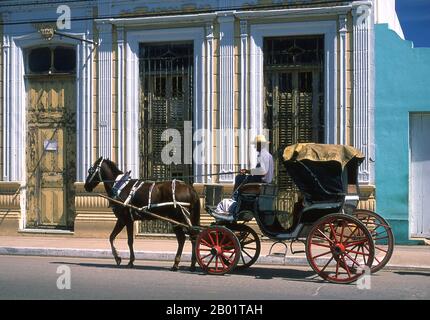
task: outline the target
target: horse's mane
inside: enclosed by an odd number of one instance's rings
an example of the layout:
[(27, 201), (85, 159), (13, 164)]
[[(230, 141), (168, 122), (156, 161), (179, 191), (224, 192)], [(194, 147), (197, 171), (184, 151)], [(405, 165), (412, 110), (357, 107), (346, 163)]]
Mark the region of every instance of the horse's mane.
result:
[(113, 174), (121, 174), (124, 172), (120, 170), (119, 169), (115, 163), (109, 159), (104, 159), (104, 162), (109, 166), (112, 171)]

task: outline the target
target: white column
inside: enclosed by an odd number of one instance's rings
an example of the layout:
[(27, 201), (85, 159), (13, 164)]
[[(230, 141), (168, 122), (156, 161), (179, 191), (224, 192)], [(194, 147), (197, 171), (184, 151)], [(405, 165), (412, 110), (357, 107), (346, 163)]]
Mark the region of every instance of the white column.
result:
[(25, 152), (26, 126), (25, 122), (26, 116), (26, 94), (24, 84), (24, 64), (22, 48), (15, 43), (16, 39), (10, 36), (4, 35), (3, 42), (3, 108), (3, 159), (4, 163), (2, 176), (5, 181), (22, 181), (25, 176)]
[(339, 144), (346, 144), (346, 130), (347, 126), (346, 119), (346, 99), (347, 95), (346, 90), (346, 56), (347, 58), (346, 46), (347, 20), (346, 15), (340, 15), (338, 20), (339, 40), (340, 45), (339, 50), (339, 65), (340, 69), (339, 72), (340, 79), (339, 83), (340, 101), (340, 113), (339, 126), (340, 130), (339, 135)]
[(206, 182), (212, 182), (212, 164), (213, 146), (212, 142), (213, 122), (213, 79), (214, 75), (213, 64), (213, 51), (214, 27), (212, 22), (206, 24), (206, 114), (206, 130), (205, 134), (206, 146), (205, 151), (206, 155), (205, 159), (206, 163), (206, 174), (208, 175), (206, 178)]
[(112, 25), (108, 23), (102, 23), (97, 26), (100, 35), (99, 39), (98, 54), (98, 133), (99, 155), (108, 158), (112, 158), (112, 138), (113, 140), (112, 131)]
[[(93, 162), (92, 155), (93, 141), (92, 143), (93, 131), (93, 105), (92, 101), (93, 97), (92, 82), (93, 49), (92, 45), (83, 41), (76, 46), (77, 50), (77, 72), (76, 76), (77, 90), (77, 113), (76, 117), (77, 121), (77, 181), (85, 181), (88, 169)], [(84, 39), (88, 39), (88, 37), (83, 36)]]
[[(234, 171), (234, 153), (235, 149), (234, 132), (234, 18), (233, 13), (225, 12), (218, 19), (220, 26), (220, 71), (219, 75), (220, 83), (219, 101), (220, 115), (220, 134), (221, 136), (219, 140), (218, 151), (221, 163), (220, 168), (220, 172), (230, 172)], [(233, 175), (224, 175), (219, 177), (221, 182), (233, 182)]]
[(125, 162), (124, 169), (132, 171), (132, 175), (135, 179), (139, 177), (139, 127), (138, 129), (139, 123), (138, 119), (139, 115), (139, 78), (139, 41), (132, 41), (126, 43), (126, 91), (125, 104), (126, 102), (125, 113)]
[(117, 104), (118, 102), (117, 110), (118, 114), (117, 114), (118, 154), (117, 156), (118, 166), (121, 170), (125, 170), (124, 165), (124, 154), (125, 150), (124, 145), (124, 92), (124, 70), (125, 66), (124, 57), (125, 52), (124, 41), (124, 30), (122, 27), (118, 27), (117, 32)]
[(11, 107), (12, 107), (10, 89), (11, 91), (11, 48), (10, 39), (8, 35), (3, 35), (3, 44), (2, 42), (3, 50), (3, 104), (3, 166), (2, 179), (5, 181), (10, 181), (11, 175), (11, 163), (10, 159), (11, 151)]
[(372, 170), (374, 158), (373, 127), (373, 121), (374, 99), (373, 92), (374, 88), (373, 81), (373, 63), (371, 55), (371, 31), (373, 28), (370, 16), (367, 13), (371, 11), (369, 7), (362, 5), (353, 11), (353, 70), (353, 99), (354, 103), (353, 107), (354, 113), (354, 146), (363, 152), (366, 157), (359, 170), (359, 181), (363, 183), (371, 183), (373, 180)]
[(248, 73), (248, 24), (246, 20), (242, 20), (240, 23), (241, 53), (240, 58), (240, 103), (240, 131), (239, 142), (240, 158), (239, 160), (242, 168), (246, 168), (248, 165), (248, 153), (249, 149), (248, 128), (248, 82), (249, 78)]
[[(249, 94), (250, 98), (249, 102), (250, 106), (249, 115), (249, 120), (248, 141), (252, 141), (256, 135), (263, 133), (263, 114), (264, 110), (263, 105), (264, 98), (263, 97), (263, 83), (264, 79), (263, 70), (263, 34), (256, 35), (256, 31), (253, 35), (252, 29), (255, 26), (251, 26), (250, 51), (250, 73), (249, 71), (250, 79), (250, 85)], [(257, 152), (254, 146), (249, 145), (248, 159), (250, 167), (255, 167), (257, 163)]]

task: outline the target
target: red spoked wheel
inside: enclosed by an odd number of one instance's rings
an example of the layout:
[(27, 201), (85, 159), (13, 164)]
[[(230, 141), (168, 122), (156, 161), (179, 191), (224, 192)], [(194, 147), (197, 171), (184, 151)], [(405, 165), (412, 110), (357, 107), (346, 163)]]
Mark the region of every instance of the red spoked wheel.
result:
[(312, 227), (307, 237), (306, 250), (307, 259), (312, 268), (320, 277), (331, 282), (338, 283), (350, 283), (355, 281), (363, 275), (366, 271), (370, 272), (374, 257), (374, 244), (370, 233), (364, 224), (354, 217), (343, 214), (330, 214), (317, 221)]
[(375, 256), (371, 270), (374, 273), (380, 270), (387, 264), (391, 257), (393, 253), (394, 247), (394, 236), (392, 230), (387, 221), (375, 212), (363, 209), (356, 209), (352, 214), (362, 222), (367, 228), (370, 232), (372, 236), (374, 242), (375, 248)]
[(211, 226), (202, 231), (198, 236), (196, 240), (196, 255), (197, 261), (202, 269), (209, 274), (222, 275), (234, 269), (238, 263), (241, 253), (240, 245), (238, 239), (232, 231), (222, 226)]

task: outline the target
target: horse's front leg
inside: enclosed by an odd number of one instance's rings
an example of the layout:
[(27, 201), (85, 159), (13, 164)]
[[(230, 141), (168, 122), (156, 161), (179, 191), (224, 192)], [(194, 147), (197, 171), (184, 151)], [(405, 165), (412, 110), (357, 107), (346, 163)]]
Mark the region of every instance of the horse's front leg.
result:
[(124, 223), (121, 219), (118, 219), (112, 232), (109, 239), (113, 256), (114, 256), (115, 261), (118, 266), (121, 264), (121, 258), (120, 258), (114, 245), (114, 241), (117, 235), (121, 232), (124, 227), (125, 224)]
[(180, 262), (181, 257), (185, 242), (186, 238), (185, 233), (182, 228), (183, 227), (175, 226), (173, 229), (175, 233), (178, 243), (178, 247), (174, 262), (174, 264), (170, 270), (172, 271), (176, 271), (178, 270), (178, 266)]
[(135, 256), (133, 247), (134, 235), (134, 225), (132, 220), (130, 219), (127, 223), (126, 225), (128, 241), (128, 245), (130, 253), (130, 260), (127, 266), (130, 268), (133, 268), (134, 266)]

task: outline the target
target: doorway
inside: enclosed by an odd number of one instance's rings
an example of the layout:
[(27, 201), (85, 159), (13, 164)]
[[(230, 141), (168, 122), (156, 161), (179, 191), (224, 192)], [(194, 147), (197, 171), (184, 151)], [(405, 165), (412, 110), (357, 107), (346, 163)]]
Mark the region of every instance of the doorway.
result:
[(73, 229), (75, 212), (74, 199), (74, 184), (76, 177), (76, 111), (75, 49), (71, 47), (45, 47), (28, 50), (26, 74), (27, 109), (26, 177), (27, 185), (26, 228)]
[(430, 238), (430, 215), (427, 209), (430, 205), (430, 200), (428, 196), (430, 192), (430, 144), (427, 142), (430, 135), (430, 113), (414, 113), (410, 115), (410, 177), (409, 181), (410, 187), (410, 202), (409, 206), (410, 216), (410, 232), (412, 237), (423, 237)]
[[(149, 180), (171, 180), (175, 178), (182, 180), (188, 183), (192, 183), (193, 165), (187, 161), (187, 151), (192, 151), (193, 141), (186, 141), (187, 137), (192, 137), (193, 129), (192, 121), (193, 117), (193, 65), (194, 55), (192, 42), (176, 42), (174, 43), (141, 43), (139, 54), (139, 71), (141, 92), (140, 105), (140, 125), (140, 165), (143, 178)], [(167, 129), (173, 129), (180, 134), (181, 145), (171, 150), (169, 156), (174, 157), (176, 152), (180, 153), (180, 163), (164, 163), (162, 157), (162, 151), (170, 141), (163, 141), (162, 136)], [(161, 221), (146, 221), (141, 223), (141, 232), (150, 233), (173, 233), (170, 225)], [(186, 149), (185, 144), (192, 147)]]
[(324, 143), (325, 122), (324, 111), (324, 36), (304, 36), (302, 37), (276, 37), (264, 39), (264, 79), (265, 93), (264, 116), (264, 127), (269, 129), (270, 144), (270, 152), (274, 155), (275, 171), (275, 182), (279, 189), (278, 209), (291, 212), (294, 204), (298, 198), (298, 191), (287, 173), (281, 160), (284, 147), (297, 143), (316, 142)]

